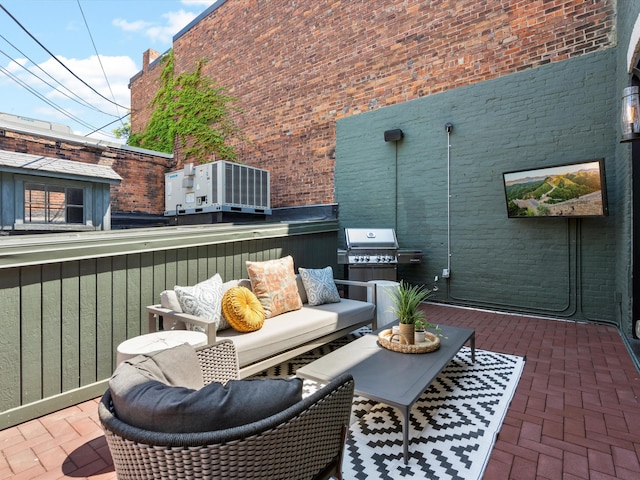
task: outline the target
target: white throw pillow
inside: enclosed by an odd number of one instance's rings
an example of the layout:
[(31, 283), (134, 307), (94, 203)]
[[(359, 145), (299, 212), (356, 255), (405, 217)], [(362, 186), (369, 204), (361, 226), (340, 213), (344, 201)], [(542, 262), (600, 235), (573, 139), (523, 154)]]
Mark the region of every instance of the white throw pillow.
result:
[[(223, 293), (223, 281), (218, 273), (209, 279), (192, 286), (175, 286), (174, 289), (183, 312), (210, 320), (214, 322), (216, 331), (230, 327), (221, 314), (221, 304)], [(188, 328), (195, 330), (203, 330), (203, 329), (188, 325)]]
[(333, 271), (331, 265), (321, 269), (307, 269), (300, 267), (299, 272), (301, 278), (308, 298), (308, 303), (312, 306), (321, 305), (327, 303), (336, 303), (340, 302), (340, 296), (334, 281)]

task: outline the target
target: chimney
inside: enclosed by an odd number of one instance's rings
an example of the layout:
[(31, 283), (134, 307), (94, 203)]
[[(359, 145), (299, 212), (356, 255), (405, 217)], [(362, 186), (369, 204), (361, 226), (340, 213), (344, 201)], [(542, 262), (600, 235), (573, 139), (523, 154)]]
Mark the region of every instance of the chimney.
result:
[(160, 56), (160, 53), (152, 49), (147, 49), (143, 54), (143, 59), (142, 64), (143, 72), (147, 73), (150, 63), (151, 63)]

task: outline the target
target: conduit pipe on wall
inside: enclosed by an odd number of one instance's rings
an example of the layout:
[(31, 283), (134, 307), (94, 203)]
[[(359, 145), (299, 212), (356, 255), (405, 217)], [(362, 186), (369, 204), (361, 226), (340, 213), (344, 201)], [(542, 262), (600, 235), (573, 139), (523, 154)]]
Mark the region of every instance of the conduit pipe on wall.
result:
[(451, 198), (450, 187), (450, 171), (451, 147), (450, 138), (453, 127), (453, 124), (449, 122), (445, 124), (445, 128), (447, 135), (447, 263), (446, 272), (443, 271), (443, 278), (447, 279), (450, 277), (451, 269), (451, 226), (450, 203)]
[[(451, 187), (450, 182), (451, 160), (451, 135), (453, 128), (453, 124), (447, 121), (445, 128), (447, 135), (447, 266), (446, 268), (447, 274), (443, 271), (443, 278), (447, 279), (447, 297), (453, 300), (461, 302), (468, 305), (495, 307), (510, 309), (527, 309), (533, 314), (552, 314), (559, 317), (564, 316), (570, 316), (576, 313), (578, 308), (578, 298), (572, 304), (572, 299), (574, 294), (570, 274), (567, 286), (567, 297), (565, 305), (557, 309), (535, 309), (522, 305), (503, 303), (497, 303), (493, 302), (490, 304), (480, 301), (458, 297), (452, 293), (449, 281), (451, 270), (451, 260), (452, 256), (451, 249)], [(571, 225), (568, 221), (567, 226), (568, 243), (567, 241), (567, 256), (568, 260), (567, 271), (571, 272), (572, 265), (571, 258), (571, 252), (572, 244), (578, 245), (578, 228), (574, 229), (574, 240), (570, 240), (572, 232)], [(574, 267), (573, 277), (577, 278), (580, 276), (578, 261)]]

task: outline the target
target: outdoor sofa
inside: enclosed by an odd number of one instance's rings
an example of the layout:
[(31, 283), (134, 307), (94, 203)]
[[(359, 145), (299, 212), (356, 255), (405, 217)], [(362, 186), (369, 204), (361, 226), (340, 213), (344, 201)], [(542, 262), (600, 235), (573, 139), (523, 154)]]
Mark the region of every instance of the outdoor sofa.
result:
[[(259, 329), (249, 332), (242, 332), (232, 328), (220, 328), (220, 320), (225, 317), (219, 312), (220, 318), (208, 318), (184, 312), (175, 292), (181, 292), (181, 287), (163, 291), (160, 296), (162, 303), (147, 307), (149, 333), (162, 329), (199, 329), (207, 334), (209, 344), (221, 339), (230, 339), (235, 345), (239, 359), (240, 375), (244, 378), (281, 363), (345, 335), (361, 327), (369, 325), (376, 329), (376, 319), (375, 284), (331, 278), (333, 290), (337, 284), (349, 288), (368, 288), (370, 301), (352, 300), (342, 295), (324, 303), (323, 297), (328, 291), (331, 298), (335, 294), (326, 284), (319, 287), (308, 279), (311, 275), (324, 276), (325, 284), (328, 273), (332, 273), (331, 266), (320, 269), (299, 268), (299, 274), (294, 274), (292, 257), (286, 257), (281, 259), (263, 262), (247, 262), (249, 279), (227, 281), (222, 286), (223, 293), (235, 287), (244, 287), (253, 291), (257, 286), (260, 290), (256, 293), (262, 302), (266, 298), (267, 302), (277, 295), (268, 289), (280, 289), (289, 281), (300, 300), (299, 307), (268, 317)], [(271, 283), (258, 281), (269, 273), (275, 273), (278, 280)]]

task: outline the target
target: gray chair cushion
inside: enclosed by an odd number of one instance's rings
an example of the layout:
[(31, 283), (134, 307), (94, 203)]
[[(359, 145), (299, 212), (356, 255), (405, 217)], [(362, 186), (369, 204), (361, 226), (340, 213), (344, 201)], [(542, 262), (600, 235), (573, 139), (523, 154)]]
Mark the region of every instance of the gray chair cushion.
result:
[(215, 382), (197, 390), (180, 387), (172, 387), (157, 381), (150, 381), (137, 385), (128, 391), (125, 399), (126, 405), (120, 409), (114, 404), (116, 415), (125, 422), (142, 429), (167, 433), (183, 433), (215, 431), (247, 424), (263, 419), (280, 412), (302, 400), (302, 379), (263, 379), (231, 380), (225, 385)]
[(199, 360), (193, 347), (186, 343), (181, 345), (151, 353), (138, 355), (123, 362), (116, 368), (109, 382), (109, 388), (117, 393), (124, 391), (134, 385), (153, 380), (157, 380), (169, 385), (198, 389), (204, 387), (204, 382)]
[(131, 418), (128, 414), (129, 395), (132, 390), (142, 384), (152, 381), (157, 381), (168, 385), (193, 389), (199, 389), (203, 387), (204, 381), (198, 358), (194, 348), (187, 344), (179, 345), (179, 346), (148, 354), (139, 355), (125, 361), (118, 365), (109, 382), (109, 387), (115, 409), (120, 411), (127, 418)]
[(211, 431), (251, 423), (280, 412), (302, 399), (302, 379), (269, 379), (231, 380), (225, 385), (214, 383), (204, 386), (202, 373), (196, 352), (190, 345), (185, 344), (154, 353), (139, 355), (120, 364), (110, 379), (109, 386), (116, 415), (124, 422), (142, 429), (170, 433), (182, 433)]

